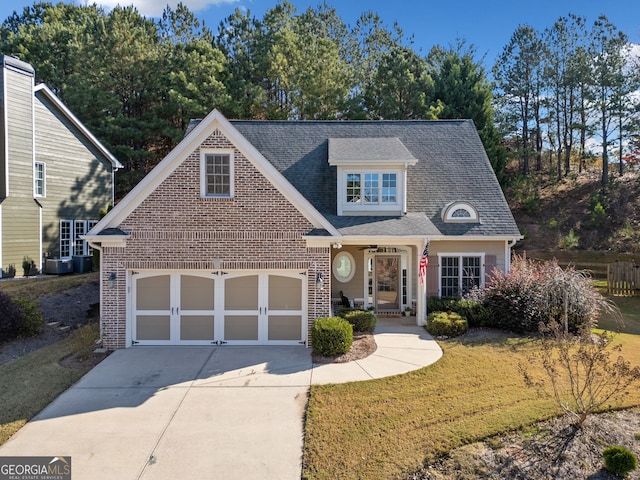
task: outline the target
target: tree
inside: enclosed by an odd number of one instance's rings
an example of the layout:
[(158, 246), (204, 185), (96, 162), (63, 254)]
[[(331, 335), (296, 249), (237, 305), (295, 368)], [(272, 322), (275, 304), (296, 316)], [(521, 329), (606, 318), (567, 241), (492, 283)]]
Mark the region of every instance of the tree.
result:
[(609, 147), (615, 128), (614, 121), (616, 117), (616, 112), (620, 110), (621, 99), (627, 94), (624, 79), (624, 69), (627, 55), (627, 36), (616, 28), (605, 16), (601, 16), (594, 22), (591, 34), (591, 42), (589, 46), (589, 54), (593, 61), (592, 77), (594, 110), (597, 114), (602, 148), (602, 173), (601, 182), (603, 187), (607, 185), (609, 178)]
[[(614, 359), (611, 354), (621, 352), (621, 346), (612, 344), (612, 334), (607, 332), (595, 333), (588, 328), (582, 328), (577, 335), (567, 334), (558, 322), (552, 322), (540, 330), (543, 334), (540, 352), (531, 359), (533, 364), (541, 364), (548, 379), (553, 397), (562, 410), (574, 418), (576, 427), (581, 428), (589, 415), (605, 405), (609, 405), (635, 387), (640, 381), (640, 367), (632, 367), (619, 353)], [(531, 387), (546, 388), (544, 382), (533, 380), (527, 366), (519, 365), (526, 384)]]
[(224, 54), (212, 45), (212, 35), (182, 3), (174, 10), (167, 6), (159, 23), (160, 47), (163, 52), (160, 58), (158, 75), (162, 77), (161, 85), (163, 102), (161, 109), (162, 118), (166, 119), (164, 150), (169, 151), (182, 137), (190, 119), (203, 117), (215, 107), (228, 115), (231, 110), (229, 105), (231, 101), (223, 82), (226, 77)]
[(365, 93), (366, 108), (373, 118), (384, 119), (413, 119), (436, 118), (437, 113), (429, 109), (427, 99), (431, 97), (430, 93), (433, 89), (433, 82), (428, 73), (426, 63), (411, 49), (404, 47), (396, 47), (391, 51), (383, 54), (373, 84), (368, 87)]
[[(506, 109), (512, 111), (517, 119), (517, 126), (522, 144), (522, 155), (523, 159), (522, 174), (527, 177), (529, 173), (530, 129), (530, 123), (539, 107), (540, 95), (540, 86), (543, 45), (538, 32), (528, 25), (521, 25), (513, 34), (508, 45), (504, 49), (493, 70), (499, 95), (502, 99)], [(534, 134), (539, 131), (538, 125), (535, 127)], [(536, 114), (535, 119), (539, 118)]]
[(79, 68), (81, 46), (83, 42), (86, 25), (105, 15), (104, 11), (95, 5), (87, 6), (77, 6), (63, 3), (53, 4), (40, 2), (25, 8), (21, 14), (15, 12), (5, 20), (0, 28), (0, 53), (14, 55), (35, 66), (37, 82), (45, 83), (63, 102), (66, 98), (68, 80)]
[(499, 136), (495, 128), (492, 87), (486, 76), (482, 61), (475, 61), (476, 51), (472, 45), (467, 46), (464, 40), (459, 40), (456, 45), (446, 49), (439, 46), (434, 47), (426, 58), (434, 84), (431, 101), (432, 108), (436, 109), (438, 118), (445, 119), (472, 119), (478, 131), (493, 168), (500, 183), (505, 182), (504, 171), (506, 160), (506, 153), (501, 145)]
[(581, 102), (580, 96), (582, 92), (579, 87), (587, 81), (582, 76), (588, 73), (582, 66), (583, 57), (580, 55), (581, 43), (586, 37), (585, 26), (585, 19), (574, 15), (567, 17), (560, 17), (554, 24), (552, 28), (544, 31), (545, 53), (544, 79), (549, 91), (548, 100), (550, 118), (554, 125), (554, 135), (557, 140), (557, 166), (556, 173), (559, 180), (562, 175), (564, 165), (564, 176), (570, 172), (570, 160), (574, 142), (577, 125), (578, 106)]

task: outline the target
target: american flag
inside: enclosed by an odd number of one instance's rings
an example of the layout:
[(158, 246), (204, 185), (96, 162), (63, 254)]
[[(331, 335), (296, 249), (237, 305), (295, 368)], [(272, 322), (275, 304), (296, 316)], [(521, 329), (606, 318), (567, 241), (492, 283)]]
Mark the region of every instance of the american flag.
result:
[(427, 241), (420, 260), (419, 267), (419, 276), (420, 284), (425, 284), (427, 265), (428, 267), (428, 255), (429, 241)]

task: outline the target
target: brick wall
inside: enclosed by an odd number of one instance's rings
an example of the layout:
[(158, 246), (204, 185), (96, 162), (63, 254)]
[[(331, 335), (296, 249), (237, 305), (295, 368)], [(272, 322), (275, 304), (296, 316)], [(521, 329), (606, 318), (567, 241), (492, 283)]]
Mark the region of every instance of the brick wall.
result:
[[(200, 198), (200, 149), (192, 152), (175, 171), (126, 218), (119, 227), (132, 235), (124, 248), (104, 247), (102, 257), (103, 304), (102, 309), (103, 341), (106, 348), (112, 349), (126, 347), (126, 276), (129, 269), (209, 270), (218, 268), (238, 270), (279, 269), (308, 270), (308, 323), (313, 322), (313, 316), (328, 315), (330, 303), (330, 248), (307, 248), (303, 236), (314, 227), (217, 129), (202, 145), (203, 148), (217, 148), (234, 149), (234, 199)], [(315, 283), (317, 273), (322, 273), (326, 284), (324, 290), (316, 292)]]

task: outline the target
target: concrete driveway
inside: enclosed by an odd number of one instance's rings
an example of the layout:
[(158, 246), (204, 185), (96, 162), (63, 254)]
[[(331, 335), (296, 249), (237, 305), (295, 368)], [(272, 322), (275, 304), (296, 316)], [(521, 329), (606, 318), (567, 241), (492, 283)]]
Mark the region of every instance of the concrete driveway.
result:
[(0, 456), (72, 456), (72, 478), (76, 480), (125, 479), (270, 479), (300, 479), (303, 438), (303, 418), (310, 384), (366, 380), (411, 371), (434, 362), (443, 354), (440, 348), (421, 327), (402, 325), (386, 325), (381, 322), (376, 330), (377, 351), (367, 359), (346, 364), (312, 365), (310, 349), (302, 346), (280, 347), (137, 347), (114, 352), (41, 412), (0, 449)]

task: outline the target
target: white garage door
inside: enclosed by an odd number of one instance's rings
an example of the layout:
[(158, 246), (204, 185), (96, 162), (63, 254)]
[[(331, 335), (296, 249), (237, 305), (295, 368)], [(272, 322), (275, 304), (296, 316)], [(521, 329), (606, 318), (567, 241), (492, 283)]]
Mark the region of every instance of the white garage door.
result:
[(141, 345), (202, 344), (276, 345), (299, 344), (306, 339), (304, 303), (304, 282), (306, 275), (300, 272), (278, 271), (247, 273), (233, 272), (217, 273), (144, 271), (131, 273), (130, 311), (132, 343)]

